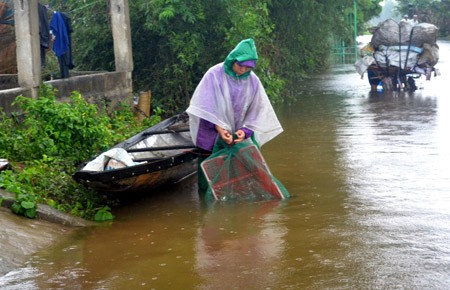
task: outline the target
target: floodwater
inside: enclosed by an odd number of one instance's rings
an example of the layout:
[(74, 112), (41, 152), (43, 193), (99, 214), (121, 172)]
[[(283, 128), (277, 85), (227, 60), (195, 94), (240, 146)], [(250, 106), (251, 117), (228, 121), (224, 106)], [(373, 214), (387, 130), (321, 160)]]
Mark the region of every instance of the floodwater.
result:
[(297, 101), (292, 105), (276, 109), (285, 130), (283, 134), (263, 147), (263, 153), (273, 173), (290, 191), (292, 198), (284, 201), (228, 203), (206, 205), (198, 199), (195, 178), (148, 195), (131, 200), (115, 209), (116, 221), (98, 227), (84, 229), (46, 250), (33, 255), (26, 264), (0, 278), (0, 288), (5, 289), (450, 289), (450, 119), (449, 74), (450, 42), (441, 41), (439, 69), (443, 74), (428, 81), (418, 80), (419, 90), (413, 93), (370, 93), (367, 79), (361, 80), (350, 65), (336, 67), (330, 73), (316, 76), (299, 84)]

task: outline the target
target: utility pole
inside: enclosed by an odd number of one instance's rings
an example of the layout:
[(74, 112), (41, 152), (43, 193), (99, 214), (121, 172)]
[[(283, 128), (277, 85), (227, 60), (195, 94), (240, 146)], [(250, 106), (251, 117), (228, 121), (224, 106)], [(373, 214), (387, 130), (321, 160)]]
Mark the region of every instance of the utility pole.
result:
[(357, 9), (356, 0), (353, 1), (354, 5), (354, 42), (355, 58), (355, 62), (358, 58), (358, 54), (357, 41)]

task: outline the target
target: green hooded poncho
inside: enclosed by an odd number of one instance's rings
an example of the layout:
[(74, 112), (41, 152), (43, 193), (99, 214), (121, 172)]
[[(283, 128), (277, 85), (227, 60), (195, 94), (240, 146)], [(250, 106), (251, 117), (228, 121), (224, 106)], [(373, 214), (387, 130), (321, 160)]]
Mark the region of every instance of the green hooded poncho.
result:
[(250, 75), (250, 71), (242, 75), (238, 76), (236, 74), (232, 69), (233, 64), (237, 61), (241, 62), (251, 60), (257, 61), (258, 57), (256, 47), (253, 39), (245, 39), (240, 42), (229, 54), (226, 58), (224, 62), (224, 68), (226, 73), (234, 78), (243, 79), (241, 78), (246, 78)]

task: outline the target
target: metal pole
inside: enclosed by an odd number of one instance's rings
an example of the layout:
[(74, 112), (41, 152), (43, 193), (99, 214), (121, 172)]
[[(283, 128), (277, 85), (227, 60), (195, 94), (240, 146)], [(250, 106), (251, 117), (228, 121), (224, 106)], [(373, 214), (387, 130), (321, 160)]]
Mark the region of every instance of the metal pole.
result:
[(356, 0), (353, 1), (354, 5), (354, 42), (355, 56), (355, 60), (359, 59), (358, 58), (357, 50), (357, 9)]

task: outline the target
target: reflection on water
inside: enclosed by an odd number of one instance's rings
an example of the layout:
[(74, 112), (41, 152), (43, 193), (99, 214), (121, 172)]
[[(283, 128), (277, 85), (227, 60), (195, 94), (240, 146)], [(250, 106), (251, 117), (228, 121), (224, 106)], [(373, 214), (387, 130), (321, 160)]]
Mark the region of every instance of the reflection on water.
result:
[(284, 270), (282, 266), (282, 255), (285, 247), (284, 240), (287, 230), (283, 223), (283, 215), (275, 209), (281, 206), (280, 201), (260, 202), (253, 204), (230, 204), (216, 205), (208, 209), (202, 219), (202, 223), (198, 229), (195, 246), (196, 252), (196, 270), (204, 282), (199, 285), (199, 289), (218, 289), (218, 285), (222, 285), (227, 289), (247, 289), (249, 283), (248, 279), (252, 277), (254, 289), (262, 289), (276, 287), (283, 282)]
[(51, 249), (38, 253), (23, 267), (0, 278), (0, 289), (45, 289), (49, 288), (90, 289), (219, 289), (450, 289), (450, 136), (450, 103), (446, 87), (450, 74), (445, 65), (450, 54), (448, 42), (441, 42), (440, 68), (443, 76), (418, 84), (424, 88), (413, 93), (369, 93), (368, 80), (361, 80), (350, 66), (343, 66), (299, 85), (297, 102), (293, 106), (276, 108), (286, 132), (263, 147), (263, 153), (273, 173), (290, 191), (292, 198), (286, 201), (204, 205), (198, 198), (195, 179), (188, 180), (178, 186), (129, 201), (115, 210), (117, 219), (114, 223), (81, 231)]

